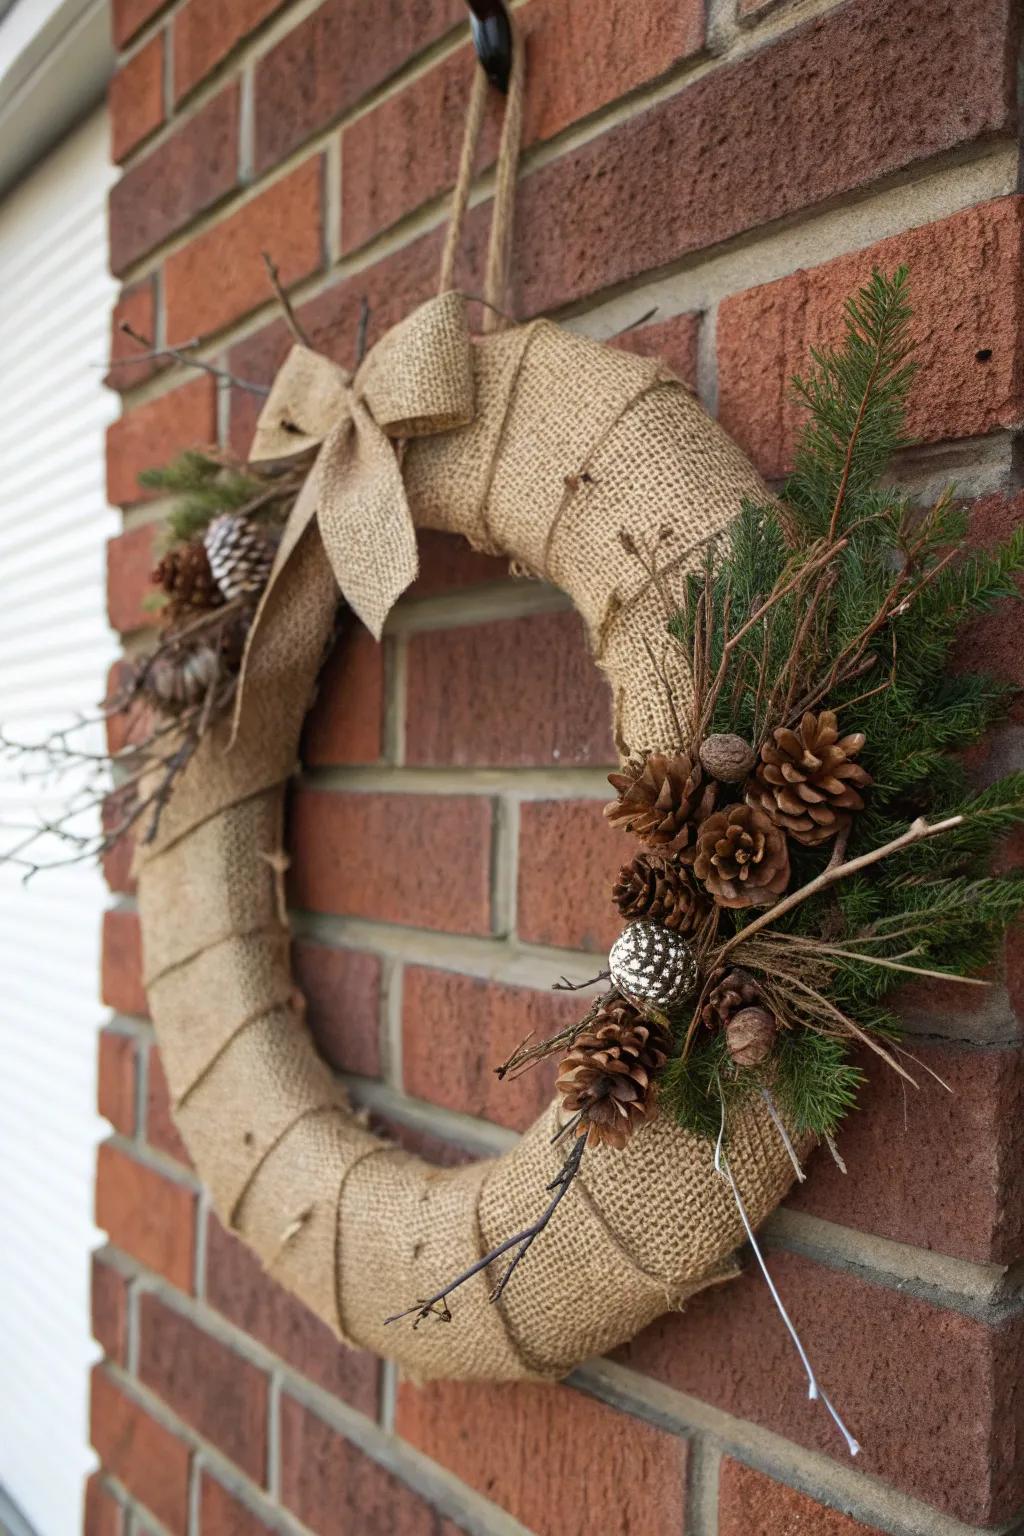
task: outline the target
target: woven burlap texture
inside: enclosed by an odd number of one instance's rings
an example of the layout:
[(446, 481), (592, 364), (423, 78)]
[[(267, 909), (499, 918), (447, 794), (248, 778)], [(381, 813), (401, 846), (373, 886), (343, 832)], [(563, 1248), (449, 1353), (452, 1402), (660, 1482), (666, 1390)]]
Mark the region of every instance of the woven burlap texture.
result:
[[(713, 1148), (659, 1117), (640, 1130), (624, 1151), (596, 1150), (497, 1307), (483, 1272), (452, 1297), (452, 1324), (384, 1327), (384, 1319), (430, 1293), (538, 1214), (565, 1150), (550, 1143), (559, 1115), (554, 1105), (505, 1157), (453, 1170), (437, 1169), (367, 1132), (315, 1051), (290, 974), (282, 885), (282, 792), (297, 759), (299, 731), (333, 627), (338, 587), (350, 578), (353, 528), (361, 542), (355, 581), (362, 599), (382, 615), (415, 568), (390, 563), (394, 526), (380, 533), (372, 480), (390, 498), (389, 519), (452, 532), (557, 584), (573, 598), (611, 685), (621, 752), (678, 745), (677, 708), (688, 682), (679, 653), (662, 639), (678, 583), (747, 497), (764, 497), (764, 487), (738, 450), (663, 365), (607, 348), (543, 321), (470, 342), (462, 301), (449, 294), (423, 307), (353, 379), (302, 348), (287, 362), (260, 422), (257, 451), (323, 445), (296, 507), (251, 641), (237, 722), (206, 739), (168, 806), (157, 840), (138, 860), (148, 998), (180, 1129), (222, 1220), (253, 1247), (269, 1270), (351, 1343), (396, 1358), (421, 1377), (560, 1377), (583, 1359), (623, 1342), (660, 1313), (727, 1274), (743, 1228), (728, 1185), (713, 1170)], [(789, 1188), (792, 1166), (765, 1110), (753, 1106), (730, 1122), (729, 1162), (753, 1223), (761, 1222)], [(397, 421), (407, 433), (399, 455), (388, 439)], [(403, 370), (402, 336), (416, 338), (408, 371)], [(421, 355), (430, 337), (441, 337), (441, 359)], [(454, 369), (445, 394), (429, 382)]]

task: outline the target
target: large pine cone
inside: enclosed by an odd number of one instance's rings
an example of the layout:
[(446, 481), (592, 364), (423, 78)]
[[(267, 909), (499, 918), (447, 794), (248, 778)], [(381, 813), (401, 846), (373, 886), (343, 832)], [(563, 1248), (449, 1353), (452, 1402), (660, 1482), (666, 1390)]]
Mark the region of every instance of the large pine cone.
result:
[(760, 810), (748, 804), (738, 804), (709, 816), (703, 823), (699, 832), (694, 871), (719, 905), (735, 909), (771, 904), (786, 888), (791, 870), (785, 834)]
[(701, 1013), (702, 1023), (712, 1029), (724, 1028), (734, 1014), (742, 1009), (762, 1003), (762, 992), (754, 977), (747, 971), (739, 967), (732, 968), (722, 965), (711, 974)]
[(812, 847), (824, 842), (850, 823), (852, 811), (862, 809), (864, 802), (858, 791), (871, 783), (870, 774), (852, 759), (865, 746), (865, 734), (857, 732), (840, 738), (836, 714), (829, 709), (817, 714), (805, 712), (797, 731), (782, 727), (773, 731), (773, 740), (763, 745), (759, 762), (745, 792), (749, 803), (758, 807), (797, 841)]
[(224, 597), (229, 600), (242, 596), (260, 594), (268, 579), (275, 554), (275, 545), (264, 529), (240, 513), (223, 513), (211, 522), (204, 536), (205, 548), (214, 577)]
[(685, 754), (670, 756), (652, 753), (641, 759), (628, 761), (621, 771), (608, 775), (609, 781), (617, 792), (617, 798), (605, 806), (605, 814), (611, 823), (633, 833), (644, 843), (666, 854), (676, 854), (689, 864), (693, 859), (697, 828), (713, 808), (718, 788), (713, 781), (706, 781), (699, 762)]
[(702, 892), (698, 891), (685, 871), (678, 866), (655, 855), (640, 853), (629, 864), (622, 867), (613, 888), (613, 899), (623, 917), (629, 920), (645, 917), (685, 936), (691, 935), (700, 925), (708, 910), (708, 904)]
[(579, 1036), (561, 1064), (557, 1084), (566, 1114), (582, 1116), (576, 1135), (587, 1136), (588, 1146), (607, 1145), (621, 1150), (637, 1127), (650, 1117), (655, 1107), (654, 1079), (667, 1060), (670, 1044), (668, 1034), (625, 1000), (617, 999), (605, 1005), (587, 1031)]
[(168, 601), (164, 611), (164, 621), (170, 625), (221, 605), (225, 599), (217, 584), (203, 543), (198, 540), (171, 549), (165, 553), (151, 573), (151, 581), (167, 595)]

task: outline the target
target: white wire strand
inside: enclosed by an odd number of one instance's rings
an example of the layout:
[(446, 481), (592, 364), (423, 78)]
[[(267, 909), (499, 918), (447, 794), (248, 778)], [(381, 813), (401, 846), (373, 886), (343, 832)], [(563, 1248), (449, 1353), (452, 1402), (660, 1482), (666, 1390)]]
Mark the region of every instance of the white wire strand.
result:
[(853, 1458), (859, 1454), (861, 1447), (848, 1430), (827, 1395), (820, 1387), (805, 1350), (770, 1274), (751, 1225), (736, 1182), (723, 1151), (725, 1128), (725, 1104), (723, 1096), (721, 1125), (715, 1152), (714, 1165), (717, 1172), (729, 1182), (748, 1239), (777, 1308), (796, 1348), (808, 1380), (810, 1400), (821, 1400), (845, 1439), (849, 1453)]
[(762, 1088), (761, 1092), (773, 1121), (793, 1166), (798, 1181), (802, 1183), (806, 1180), (806, 1175), (799, 1160), (798, 1156), (772, 1098), (767, 1088)]

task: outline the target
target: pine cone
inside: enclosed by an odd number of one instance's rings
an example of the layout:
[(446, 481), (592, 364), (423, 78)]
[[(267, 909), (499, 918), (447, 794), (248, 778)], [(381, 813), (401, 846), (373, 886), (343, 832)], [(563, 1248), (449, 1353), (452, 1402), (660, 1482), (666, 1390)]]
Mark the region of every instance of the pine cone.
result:
[(761, 990), (754, 978), (749, 972), (739, 967), (731, 968), (723, 965), (711, 974), (701, 1013), (702, 1024), (713, 1029), (724, 1028), (735, 1013), (750, 1006), (760, 1004), (762, 1000)]
[(732, 1059), (740, 1067), (754, 1067), (766, 1060), (774, 1046), (777, 1030), (776, 1019), (770, 1011), (762, 1007), (746, 1007), (734, 1014), (725, 1027), (726, 1046)]
[(715, 782), (706, 782), (699, 762), (685, 754), (674, 756), (650, 754), (643, 758), (627, 762), (621, 772), (609, 774), (609, 781), (617, 792), (617, 799), (605, 806), (605, 814), (612, 823), (634, 833), (642, 842), (667, 854), (676, 854), (688, 863), (692, 862), (697, 828), (713, 808), (717, 792)]
[(146, 668), (143, 683), (143, 692), (149, 696), (159, 708), (168, 713), (175, 714), (204, 698), (219, 666), (215, 650), (209, 645), (203, 644), (187, 650), (165, 652), (157, 656)]
[(757, 806), (799, 843), (813, 847), (826, 841), (851, 822), (850, 811), (862, 809), (864, 802), (858, 790), (872, 783), (868, 772), (852, 760), (865, 744), (864, 733), (852, 733), (840, 739), (836, 715), (829, 709), (817, 714), (806, 712), (797, 731), (778, 727), (773, 733), (773, 740), (762, 747), (761, 758), (745, 793), (749, 804)]
[(169, 600), (164, 610), (164, 620), (167, 625), (219, 606), (225, 601), (213, 574), (204, 544), (197, 540), (171, 549), (165, 553), (151, 573), (151, 582), (166, 593)]
[(204, 543), (213, 575), (222, 594), (228, 600), (245, 595), (258, 594), (266, 584), (274, 558), (275, 546), (264, 530), (240, 513), (223, 513), (211, 522), (204, 535)]
[(785, 834), (760, 810), (748, 804), (738, 804), (714, 814), (704, 821), (699, 831), (694, 871), (720, 906), (736, 909), (769, 904), (785, 890), (790, 874), (789, 854)]
[(607, 1145), (621, 1150), (637, 1127), (652, 1115), (655, 1107), (654, 1078), (666, 1061), (671, 1044), (668, 1035), (625, 1000), (615, 999), (602, 1009), (588, 1030), (579, 1036), (561, 1064), (557, 1084), (567, 1115), (582, 1114), (576, 1135), (586, 1135), (590, 1146)]
[(630, 863), (621, 868), (612, 892), (614, 901), (623, 917), (628, 920), (645, 917), (685, 936), (691, 935), (700, 925), (708, 909), (708, 905), (702, 893), (698, 891), (684, 870), (672, 863), (652, 855), (640, 852)]

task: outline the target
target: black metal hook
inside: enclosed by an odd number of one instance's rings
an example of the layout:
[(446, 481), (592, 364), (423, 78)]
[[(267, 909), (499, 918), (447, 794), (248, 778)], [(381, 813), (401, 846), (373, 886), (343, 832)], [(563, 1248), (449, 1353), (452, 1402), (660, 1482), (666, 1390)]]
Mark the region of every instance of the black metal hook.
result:
[(512, 40), (510, 23), (502, 0), (466, 0), (471, 14), (471, 27), (474, 44), (480, 64), (492, 84), (503, 93), (507, 93), (512, 61)]

